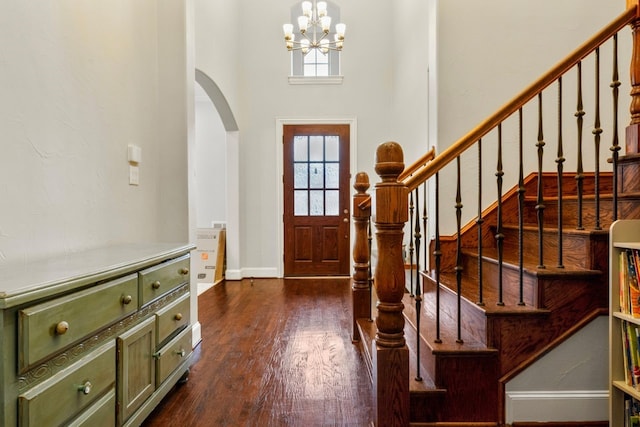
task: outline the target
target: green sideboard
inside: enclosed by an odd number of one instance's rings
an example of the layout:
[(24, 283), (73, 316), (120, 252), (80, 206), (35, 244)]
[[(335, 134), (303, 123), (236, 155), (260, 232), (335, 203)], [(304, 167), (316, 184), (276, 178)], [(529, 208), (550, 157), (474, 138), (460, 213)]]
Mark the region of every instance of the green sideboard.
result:
[(0, 425), (32, 427), (68, 425), (75, 426), (138, 426), (178, 381), (187, 377), (192, 353), (192, 328), (190, 286), (190, 253), (195, 247), (191, 245), (151, 243), (119, 245), (94, 249), (2, 267), (0, 271), (0, 307), (2, 311), (0, 345), (1, 398)]

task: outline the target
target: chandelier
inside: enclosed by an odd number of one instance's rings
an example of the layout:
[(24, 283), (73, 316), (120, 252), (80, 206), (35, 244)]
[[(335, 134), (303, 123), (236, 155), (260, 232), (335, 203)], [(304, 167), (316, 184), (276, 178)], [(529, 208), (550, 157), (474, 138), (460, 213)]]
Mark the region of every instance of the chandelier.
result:
[(302, 15), (298, 17), (298, 24), (301, 40), (295, 40), (295, 35), (293, 32), (293, 24), (284, 24), (283, 29), (286, 46), (289, 51), (300, 50), (306, 55), (312, 49), (316, 49), (325, 54), (330, 50), (342, 51), (346, 25), (342, 23), (335, 24), (334, 40), (330, 40), (331, 24), (332, 19), (327, 13), (327, 1), (312, 1), (302, 1)]

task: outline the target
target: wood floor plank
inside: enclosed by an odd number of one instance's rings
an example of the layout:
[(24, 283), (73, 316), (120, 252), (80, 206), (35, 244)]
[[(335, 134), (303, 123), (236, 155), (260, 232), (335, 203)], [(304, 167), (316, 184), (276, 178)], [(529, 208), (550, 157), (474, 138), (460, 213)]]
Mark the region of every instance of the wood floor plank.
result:
[(349, 279), (307, 279), (301, 280), (257, 279), (221, 283), (201, 295), (198, 302), (203, 341), (197, 349), (189, 380), (186, 384), (176, 386), (142, 425), (149, 427), (172, 425), (198, 426), (371, 426), (372, 408), (371, 386), (361, 354), (350, 339), (351, 312), (350, 283)]

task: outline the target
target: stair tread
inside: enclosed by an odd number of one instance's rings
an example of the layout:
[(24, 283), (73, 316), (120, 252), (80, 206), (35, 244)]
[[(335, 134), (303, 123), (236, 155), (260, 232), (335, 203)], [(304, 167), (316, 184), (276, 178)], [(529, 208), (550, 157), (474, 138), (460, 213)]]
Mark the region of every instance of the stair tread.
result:
[[(417, 370), (415, 345), (407, 338), (407, 346), (409, 350), (409, 377), (410, 392), (443, 392), (443, 390), (436, 388), (433, 379), (428, 376), (425, 369), (421, 366), (421, 372), (422, 382), (415, 379)], [(371, 358), (372, 356), (371, 352), (372, 346), (375, 340), (376, 330), (375, 322), (368, 319), (357, 319), (363, 345), (368, 350), (365, 350), (366, 357)], [(405, 325), (405, 336), (412, 333), (410, 325)]]
[[(478, 304), (478, 293), (477, 282), (470, 278), (463, 275), (462, 282), (462, 297), (473, 304), (486, 315), (545, 315), (549, 310), (535, 307), (531, 305), (518, 305), (518, 301), (505, 301), (505, 297), (503, 294), (503, 299), (504, 305), (498, 305), (498, 291), (492, 286), (487, 286), (483, 288), (483, 305)], [(440, 278), (440, 282), (448, 292), (455, 294), (456, 282), (455, 273), (441, 273)], [(436, 276), (427, 272), (422, 272), (432, 279)], [(425, 295), (424, 298), (435, 298), (428, 295), (436, 293), (433, 291)]]
[[(430, 314), (421, 309), (421, 322), (420, 333), (422, 340), (428, 347), (428, 351), (435, 353), (473, 354), (484, 353), (491, 354), (495, 353), (495, 349), (490, 349), (483, 343), (464, 335), (462, 337), (462, 342), (457, 342), (457, 331), (455, 323), (450, 321), (446, 316), (442, 316), (440, 320), (440, 343), (436, 342), (436, 331), (426, 325), (435, 325), (435, 318)], [(405, 307), (403, 312), (406, 319), (411, 328), (415, 330), (416, 326), (416, 314), (415, 299), (406, 293), (403, 298), (403, 303)]]
[[(571, 235), (570, 234), (589, 236), (594, 235), (608, 235), (608, 227), (601, 226), (601, 229), (578, 229), (574, 227), (569, 227), (563, 228), (563, 234)], [(545, 226), (543, 230), (545, 234), (558, 234), (558, 227), (553, 227)], [(538, 232), (538, 227), (537, 223), (532, 225), (523, 225), (523, 229), (530, 232), (533, 231)], [(508, 223), (502, 225), (503, 229), (514, 230), (518, 230), (519, 226), (516, 224), (512, 224)], [(495, 229), (497, 227), (493, 226), (491, 227)]]
[[(540, 277), (552, 277), (572, 275), (584, 275), (588, 276), (601, 274), (601, 271), (567, 265), (561, 267), (551, 264), (540, 267), (538, 265), (538, 259), (533, 260), (528, 257), (523, 257), (523, 267), (524, 273)], [(503, 268), (519, 269), (519, 264), (518, 254), (511, 251), (504, 251), (503, 256)], [(482, 253), (484, 261), (498, 263), (498, 252), (496, 248), (490, 247), (484, 247)], [(463, 249), (463, 254), (476, 258), (478, 254), (477, 249)]]

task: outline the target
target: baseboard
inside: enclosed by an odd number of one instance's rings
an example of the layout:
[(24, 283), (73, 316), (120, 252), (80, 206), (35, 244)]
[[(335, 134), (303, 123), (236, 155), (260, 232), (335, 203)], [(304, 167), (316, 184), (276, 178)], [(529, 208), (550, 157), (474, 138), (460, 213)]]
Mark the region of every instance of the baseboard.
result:
[(512, 427), (609, 427), (609, 421), (578, 421), (570, 422), (564, 421), (566, 422), (516, 422), (509, 426)]
[(590, 390), (584, 391), (575, 390), (571, 391), (514, 391), (505, 393), (505, 404), (506, 420), (509, 425), (518, 422), (597, 422), (608, 419), (608, 403), (609, 395), (608, 390)]
[(278, 272), (276, 268), (246, 268), (242, 270), (242, 278), (274, 278), (278, 277)]
[(233, 270), (227, 269), (225, 272), (225, 279), (226, 281), (233, 280), (241, 280), (242, 278), (242, 274), (241, 270)]

